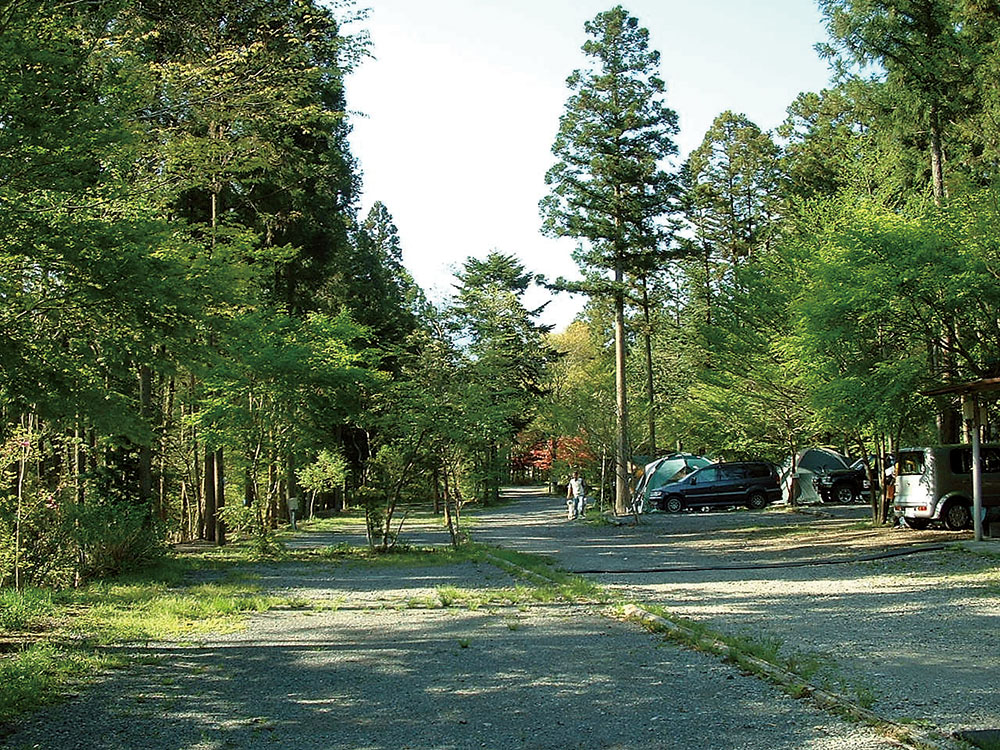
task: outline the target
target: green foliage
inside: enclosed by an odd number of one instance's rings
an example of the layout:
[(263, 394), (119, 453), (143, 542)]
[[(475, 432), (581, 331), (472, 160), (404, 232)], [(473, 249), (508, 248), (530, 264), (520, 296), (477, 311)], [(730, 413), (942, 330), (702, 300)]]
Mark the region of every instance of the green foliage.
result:
[[(206, 518), (202, 450), (228, 449), (215, 480), (221, 488), (227, 468), (247, 473), (266, 525), (279, 492), (260, 478), (293, 456), (313, 454), (359, 411), (361, 386), (372, 381), (379, 356), (369, 356), (363, 332), (341, 308), (366, 281), (334, 283), (335, 270), (349, 265), (358, 177), (347, 146), (343, 75), (357, 60), (365, 42), (340, 35), (340, 19), (319, 4), (266, 0), (233, 15), (228, 4), (214, 2), (163, 7), (130, 2), (80, 5), (31, 0), (4, 9), (0, 39), (0, 166), (7, 177), (0, 186), (0, 202), (9, 207), (0, 218), (0, 411), (0, 440), (7, 441), (19, 421), (43, 435), (22, 467), (23, 481), (5, 471), (0, 486), (0, 570), (58, 586), (140, 563), (154, 553), (165, 532), (177, 538), (199, 533)], [(392, 257), (374, 254), (374, 262), (398, 273)]]
[(0, 589), (0, 631), (13, 632), (34, 630), (42, 626), (55, 612), (52, 593), (48, 590), (30, 587), (20, 590), (5, 588)]
[(348, 466), (346, 461), (340, 453), (324, 449), (320, 451), (313, 463), (303, 467), (297, 472), (297, 477), (301, 486), (311, 492), (331, 492), (341, 487), (348, 476)]
[(523, 298), (531, 286), (531, 276), (516, 258), (493, 251), (484, 260), (468, 259), (457, 276), (456, 294), (449, 314), (460, 341), (467, 342), (465, 356), (459, 365), (460, 382), (454, 386), (464, 423), (463, 438), (458, 444), (466, 459), (467, 469), (462, 474), (465, 497), (494, 503), (499, 501), (500, 484), (506, 472), (506, 457), (518, 433), (530, 424), (535, 414), (547, 372), (556, 356), (543, 337), (550, 330), (535, 321), (542, 309), (527, 309)]
[(118, 574), (147, 565), (165, 552), (162, 531), (152, 520), (148, 508), (116, 502), (90, 503), (68, 506), (65, 519), (70, 531), (68, 535), (73, 540), (82, 560), (81, 573), (86, 578), (94, 578)]
[(585, 238), (592, 246), (578, 255), (584, 270), (605, 271), (623, 263), (622, 255), (652, 248), (658, 238), (655, 222), (669, 210), (676, 196), (676, 180), (659, 165), (676, 151), (677, 114), (663, 104), (664, 82), (657, 75), (660, 54), (648, 47), (649, 33), (620, 6), (598, 15), (584, 25), (589, 38), (582, 48), (594, 67), (575, 71), (566, 82), (571, 91), (552, 151), (559, 160), (545, 176), (553, 192), (540, 203), (547, 234)]
[(264, 558), (273, 557), (282, 550), (282, 546), (277, 542), (273, 531), (264, 519), (262, 509), (259, 504), (254, 506), (232, 504), (225, 506), (218, 511), (219, 519), (225, 523), (225, 527), (244, 539), (249, 539), (257, 555)]

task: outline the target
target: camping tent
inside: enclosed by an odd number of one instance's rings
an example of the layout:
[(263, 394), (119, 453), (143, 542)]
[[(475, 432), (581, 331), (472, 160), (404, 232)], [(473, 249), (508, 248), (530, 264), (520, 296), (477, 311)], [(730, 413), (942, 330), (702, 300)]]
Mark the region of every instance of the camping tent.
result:
[(639, 480), (633, 493), (633, 502), (639, 502), (644, 508), (648, 501), (651, 490), (677, 480), (697, 469), (712, 463), (709, 459), (691, 454), (671, 454), (648, 463), (644, 467), (642, 476)]
[[(795, 491), (795, 503), (803, 505), (823, 502), (817, 490), (815, 474), (819, 472), (849, 468), (846, 458), (835, 451), (825, 448), (816, 447), (800, 451), (795, 458), (795, 473), (792, 473), (793, 460), (789, 456), (781, 466), (781, 479), (784, 502), (791, 502), (792, 495)], [(796, 479), (797, 489), (793, 487), (792, 479)]]

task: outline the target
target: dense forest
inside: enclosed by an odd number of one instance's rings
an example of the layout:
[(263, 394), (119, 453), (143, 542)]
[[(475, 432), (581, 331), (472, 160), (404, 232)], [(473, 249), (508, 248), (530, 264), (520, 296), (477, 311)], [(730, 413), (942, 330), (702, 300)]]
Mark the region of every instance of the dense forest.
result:
[(1000, 374), (1000, 188), (1000, 7), (975, 0), (821, 0), (833, 76), (828, 89), (798, 96), (778, 132), (765, 132), (740, 113), (721, 112), (697, 149), (679, 163), (673, 139), (679, 128), (646, 29), (619, 6), (585, 25), (584, 66), (571, 75), (540, 218), (542, 232), (577, 238), (582, 281), (548, 280), (549, 287), (588, 294), (588, 307), (565, 332), (551, 333), (524, 300), (536, 276), (514, 256), (497, 251), (461, 266), (451, 299), (430, 303), (408, 274), (390, 209), (378, 201), (361, 217), (361, 169), (349, 150), (348, 74), (369, 53), (367, 39), (342, 32), (354, 9), (310, 0), (112, 0), (7, 0), (0, 13), (0, 585), (70, 585), (148, 559), (170, 542), (202, 538), (222, 545), (232, 530), (265, 541), (297, 497), (305, 514), (363, 507), (373, 548), (389, 548), (407, 503), (434, 504), (458, 540), (462, 504), (493, 501), (511, 479), (560, 479), (573, 466), (600, 476), (605, 456), (618, 458), (618, 510), (623, 509), (628, 456), (683, 448), (717, 456), (780, 459), (804, 445), (827, 443), (859, 455), (883, 454), (902, 442), (960, 439), (955, 404), (919, 395), (934, 385)]

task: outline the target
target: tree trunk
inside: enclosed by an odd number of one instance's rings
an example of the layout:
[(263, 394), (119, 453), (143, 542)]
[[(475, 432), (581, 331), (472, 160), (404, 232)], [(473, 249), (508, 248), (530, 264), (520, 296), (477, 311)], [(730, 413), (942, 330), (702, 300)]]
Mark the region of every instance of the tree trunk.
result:
[(440, 470), (438, 465), (435, 465), (432, 470), (432, 487), (433, 511), (436, 516), (441, 512), (441, 495), (439, 483), (440, 483)]
[[(139, 499), (144, 508), (150, 508), (152, 499), (152, 437), (148, 442), (139, 448)], [(139, 369), (139, 388), (140, 414), (143, 422), (152, 430), (152, 371), (148, 365), (141, 365)]]
[(649, 449), (651, 456), (656, 457), (657, 447), (655, 423), (655, 408), (654, 404), (655, 394), (651, 337), (652, 331), (647, 279), (644, 274), (641, 279), (642, 291), (642, 301), (644, 321), (644, 339), (646, 374), (646, 391), (648, 410), (647, 418)]
[[(225, 505), (225, 482), (224, 459), (223, 449), (220, 447), (215, 452), (213, 464), (214, 464), (214, 495), (216, 510), (216, 516), (222, 510)], [(215, 523), (215, 541), (220, 546), (225, 545), (226, 541), (226, 530), (225, 525), (221, 517), (217, 517)]]
[(936, 205), (941, 206), (947, 197), (943, 173), (943, 165), (944, 159), (940, 119), (940, 115), (935, 104), (931, 104), (929, 115), (932, 185), (933, 197)]
[(627, 399), (625, 369), (626, 355), (623, 279), (623, 253), (619, 250), (616, 254), (615, 280), (616, 284), (614, 295), (615, 335), (616, 403), (616, 482), (615, 511), (619, 516), (627, 513), (628, 499), (628, 428)]
[(216, 542), (216, 489), (215, 452), (206, 449), (204, 459), (203, 495), (204, 499), (204, 537), (207, 541)]
[(167, 443), (170, 433), (174, 426), (174, 414), (176, 391), (176, 381), (174, 377), (170, 377), (165, 388), (163, 410), (162, 431), (158, 442), (159, 450), (159, 463), (157, 501), (157, 511), (161, 521), (165, 521), (167, 517), (168, 494), (167, 478), (168, 472)]

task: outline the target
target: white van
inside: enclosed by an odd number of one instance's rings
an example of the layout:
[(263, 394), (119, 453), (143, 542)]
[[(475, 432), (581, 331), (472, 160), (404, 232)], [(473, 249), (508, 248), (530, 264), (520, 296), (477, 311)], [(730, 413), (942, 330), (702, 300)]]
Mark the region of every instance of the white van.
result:
[[(972, 486), (972, 445), (965, 444), (903, 449), (897, 454), (895, 484), (894, 512), (909, 526), (916, 529), (924, 529), (933, 520), (941, 521), (946, 529), (957, 530), (972, 526), (973, 491)], [(981, 446), (983, 506), (988, 518), (1000, 513), (1000, 444), (990, 443)]]

